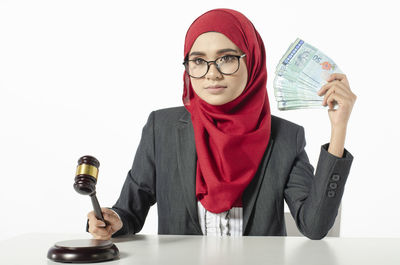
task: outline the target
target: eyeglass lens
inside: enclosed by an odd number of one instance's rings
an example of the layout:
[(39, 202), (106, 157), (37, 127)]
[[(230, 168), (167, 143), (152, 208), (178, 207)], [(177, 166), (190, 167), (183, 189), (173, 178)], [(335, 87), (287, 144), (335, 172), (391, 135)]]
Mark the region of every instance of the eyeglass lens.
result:
[[(225, 56), (218, 58), (216, 61), (217, 67), (221, 73), (229, 75), (230, 74), (232, 74), (238, 70), (239, 66), (239, 58), (234, 56)], [(202, 77), (208, 72), (209, 66), (207, 66), (213, 62), (206, 63), (208, 62), (200, 58), (196, 58), (198, 59), (188, 61), (188, 70), (189, 74), (193, 77)]]

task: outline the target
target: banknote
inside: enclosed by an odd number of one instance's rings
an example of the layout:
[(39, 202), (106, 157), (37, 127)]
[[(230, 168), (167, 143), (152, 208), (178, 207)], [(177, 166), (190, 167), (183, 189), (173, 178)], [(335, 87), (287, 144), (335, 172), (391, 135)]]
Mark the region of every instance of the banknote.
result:
[(294, 101), (282, 101), (278, 102), (278, 109), (283, 110), (305, 109), (318, 108), (322, 108), (321, 101), (311, 101), (307, 103), (309, 104), (304, 104), (304, 102)]
[(278, 103), (278, 109), (283, 110), (311, 108), (317, 108), (322, 107), (322, 103), (323, 97), (317, 96), (317, 91), (327, 82), (326, 79), (333, 73), (343, 73), (334, 61), (322, 52), (313, 46), (299, 38), (297, 38), (289, 47), (280, 60), (275, 71), (275, 77), (273, 83), (275, 97)]

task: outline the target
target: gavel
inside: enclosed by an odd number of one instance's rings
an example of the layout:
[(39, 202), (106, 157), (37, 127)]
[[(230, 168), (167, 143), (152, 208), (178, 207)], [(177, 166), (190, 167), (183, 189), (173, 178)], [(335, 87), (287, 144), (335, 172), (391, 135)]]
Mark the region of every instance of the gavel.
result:
[[(50, 248), (47, 254), (48, 259), (59, 262), (78, 263), (100, 262), (114, 259), (119, 257), (119, 250), (110, 240), (88, 239), (84, 239), (80, 240), (73, 240), (61, 241), (54, 244), (54, 246)], [(99, 161), (95, 158), (91, 156), (84, 156), (79, 159), (75, 178), (74, 189), (79, 193), (85, 195), (90, 195), (96, 218), (102, 221), (107, 225), (103, 217), (96, 195), (96, 190), (95, 186), (97, 182), (98, 174), (98, 169), (100, 165)]]
[(96, 196), (96, 186), (98, 175), (98, 169), (100, 165), (99, 161), (95, 157), (86, 155), (82, 157), (78, 160), (78, 164), (76, 172), (75, 181), (73, 186), (75, 190), (79, 193), (83, 195), (90, 195), (92, 203), (96, 218), (102, 221), (107, 225), (102, 214), (100, 206)]

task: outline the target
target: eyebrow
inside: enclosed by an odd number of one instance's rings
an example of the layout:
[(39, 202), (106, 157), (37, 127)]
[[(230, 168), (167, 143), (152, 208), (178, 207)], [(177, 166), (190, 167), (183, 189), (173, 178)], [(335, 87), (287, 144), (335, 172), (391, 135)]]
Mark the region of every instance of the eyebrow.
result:
[[(216, 54), (220, 54), (228, 52), (232, 52), (239, 53), (237, 50), (229, 48), (224, 48), (226, 49), (221, 49), (216, 52)], [(203, 56), (207, 55), (205, 53), (197, 51), (191, 52), (189, 56), (198, 55)]]

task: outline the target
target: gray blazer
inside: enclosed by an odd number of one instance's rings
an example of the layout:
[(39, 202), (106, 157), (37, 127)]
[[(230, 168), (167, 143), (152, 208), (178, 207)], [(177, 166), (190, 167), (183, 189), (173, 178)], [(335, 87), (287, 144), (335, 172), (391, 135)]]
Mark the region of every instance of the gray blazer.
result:
[[(269, 143), (256, 175), (243, 193), (243, 235), (274, 236), (286, 236), (284, 216), (284, 199), (288, 205), (299, 229), (307, 238), (320, 239), (326, 235), (334, 222), (342, 196), (353, 158), (346, 149), (342, 159), (327, 152), (328, 144), (322, 146), (315, 175), (304, 148), (306, 144), (303, 127), (272, 115), (271, 134)], [(142, 228), (150, 207), (157, 202), (158, 212), (158, 234), (179, 234), (202, 235), (198, 218), (197, 203), (195, 193), (196, 153), (193, 128), (189, 112), (183, 106), (153, 111), (150, 115), (142, 133), (142, 137), (135, 156), (132, 167), (129, 171), (118, 200), (112, 208), (120, 215), (124, 227), (112, 236), (115, 237), (120, 235), (138, 233)]]

